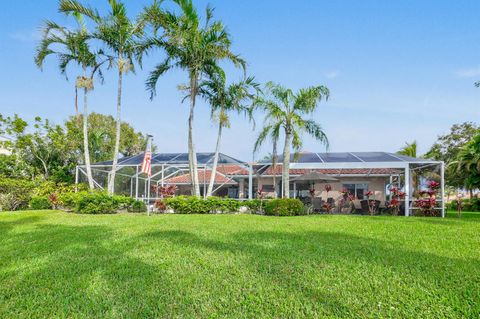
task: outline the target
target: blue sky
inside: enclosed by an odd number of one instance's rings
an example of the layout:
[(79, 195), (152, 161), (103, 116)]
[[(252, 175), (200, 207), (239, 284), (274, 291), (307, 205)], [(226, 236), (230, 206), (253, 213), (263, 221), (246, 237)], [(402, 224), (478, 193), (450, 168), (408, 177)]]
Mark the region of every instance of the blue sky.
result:
[[(314, 117), (329, 135), (331, 151), (396, 151), (408, 141), (418, 140), (420, 152), (425, 152), (440, 134), (446, 133), (452, 124), (465, 121), (478, 121), (480, 117), (480, 90), (472, 85), (480, 77), (480, 1), (417, 0), (405, 1), (257, 1), (200, 1), (195, 1), (198, 8), (204, 8), (208, 2), (216, 8), (216, 14), (228, 27), (233, 39), (233, 50), (248, 60), (248, 73), (262, 83), (272, 80), (294, 89), (322, 83), (331, 89), (331, 100), (322, 104)], [(2, 72), (0, 79), (0, 113), (9, 115), (15, 113), (29, 119), (39, 115), (60, 123), (73, 113), (73, 81), (77, 70), (71, 69), (69, 83), (59, 74), (56, 62), (53, 58), (47, 61), (44, 70), (40, 71), (33, 63), (33, 54), (39, 38), (38, 28), (44, 18), (68, 25), (70, 20), (57, 13), (57, 1), (7, 1), (0, 12), (0, 65)], [(159, 151), (172, 152), (186, 151), (186, 125), (188, 105), (182, 104), (177, 85), (186, 82), (186, 72), (175, 71), (160, 79), (157, 97), (151, 102), (143, 85), (149, 70), (161, 58), (158, 53), (147, 57), (142, 71), (127, 76), (124, 89), (123, 118), (139, 130), (153, 134)], [(250, 159), (253, 144), (257, 133), (248, 122), (240, 117), (233, 120), (231, 129), (225, 133), (222, 151), (245, 160)], [(214, 149), (216, 130), (209, 117), (208, 105), (200, 101), (196, 110), (195, 132), (197, 151), (209, 151)], [(113, 73), (108, 71), (104, 85), (97, 84), (90, 98), (91, 111), (114, 114), (115, 108), (116, 79)], [(323, 151), (324, 147), (310, 138), (304, 137), (304, 151)], [(127, 5), (133, 17), (148, 1), (129, 1)], [(237, 80), (241, 73), (228, 66), (229, 79)], [(106, 1), (95, 0), (88, 2), (103, 9)], [(257, 157), (268, 152), (271, 147), (265, 147)], [(261, 124), (262, 115), (257, 114), (257, 123)]]

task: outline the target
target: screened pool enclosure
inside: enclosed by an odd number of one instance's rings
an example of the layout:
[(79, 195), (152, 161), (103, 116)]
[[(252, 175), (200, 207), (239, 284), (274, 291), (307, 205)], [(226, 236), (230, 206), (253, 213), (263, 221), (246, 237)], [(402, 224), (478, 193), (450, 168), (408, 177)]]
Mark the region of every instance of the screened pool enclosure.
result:
[[(393, 198), (392, 190), (402, 190), (404, 196), (401, 200), (401, 214), (408, 216), (423, 208), (418, 203), (422, 201), (422, 194), (428, 194), (431, 183), (438, 183), (436, 195), (432, 195), (436, 203), (433, 209), (438, 212), (437, 216), (445, 216), (444, 189), (444, 162), (411, 157), (385, 152), (331, 152), (327, 153), (305, 152), (294, 158), (292, 155), (289, 171), (290, 175), (290, 197), (304, 199), (310, 196), (334, 203), (339, 203), (347, 190), (358, 201), (374, 198), (384, 208)], [(191, 190), (191, 181), (187, 153), (160, 153), (152, 155), (152, 174), (149, 178), (140, 172), (143, 154), (120, 159), (115, 182), (115, 193), (129, 196), (151, 202), (159, 196), (152, 190), (159, 186), (174, 185), (178, 186), (178, 194), (189, 194)], [(281, 168), (282, 159), (280, 155), (275, 169), (270, 160), (248, 163), (224, 154), (220, 154), (217, 172), (214, 179), (214, 195), (241, 199), (254, 198), (262, 194), (267, 197), (277, 197), (282, 195)], [(197, 153), (199, 180), (202, 196), (207, 188), (212, 173), (213, 153)], [(111, 161), (92, 164), (92, 171), (96, 187), (105, 189), (112, 165)], [(312, 172), (317, 172), (332, 177), (331, 181), (309, 181), (299, 177)], [(79, 164), (76, 174), (77, 182), (86, 182), (85, 166)], [(327, 184), (329, 191), (325, 191)], [(372, 197), (365, 197), (368, 193)]]

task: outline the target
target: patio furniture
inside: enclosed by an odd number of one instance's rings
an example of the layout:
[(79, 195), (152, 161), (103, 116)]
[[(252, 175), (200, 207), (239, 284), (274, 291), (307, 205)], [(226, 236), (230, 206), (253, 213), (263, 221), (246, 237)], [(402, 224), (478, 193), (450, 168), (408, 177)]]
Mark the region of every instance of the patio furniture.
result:
[(312, 204), (314, 211), (319, 212), (323, 209), (323, 201), (322, 199), (318, 197), (314, 197), (312, 200)]

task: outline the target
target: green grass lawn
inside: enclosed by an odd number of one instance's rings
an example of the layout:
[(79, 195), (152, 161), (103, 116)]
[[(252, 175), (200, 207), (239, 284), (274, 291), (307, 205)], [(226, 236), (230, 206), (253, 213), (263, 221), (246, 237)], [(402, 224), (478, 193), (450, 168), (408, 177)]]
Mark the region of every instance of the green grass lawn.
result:
[(111, 317), (161, 317), (204, 318), (229, 317), (234, 318), (353, 317), (478, 318), (480, 314), (480, 214), (467, 213), (459, 220), (453, 213), (447, 219), (431, 218), (344, 216), (269, 217), (251, 215), (162, 215), (149, 217), (128, 214), (93, 216), (38, 211), (34, 212), (0, 213), (0, 318), (25, 317)]

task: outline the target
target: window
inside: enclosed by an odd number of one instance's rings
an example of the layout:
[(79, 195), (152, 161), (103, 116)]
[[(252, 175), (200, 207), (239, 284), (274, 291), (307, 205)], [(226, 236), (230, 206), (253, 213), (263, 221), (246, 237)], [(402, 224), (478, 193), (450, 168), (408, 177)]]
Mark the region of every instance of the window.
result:
[(347, 191), (351, 194), (356, 195), (354, 196), (358, 199), (364, 199), (364, 195), (368, 190), (368, 184), (364, 183), (350, 183), (346, 184), (343, 184), (342, 187), (347, 189)]

